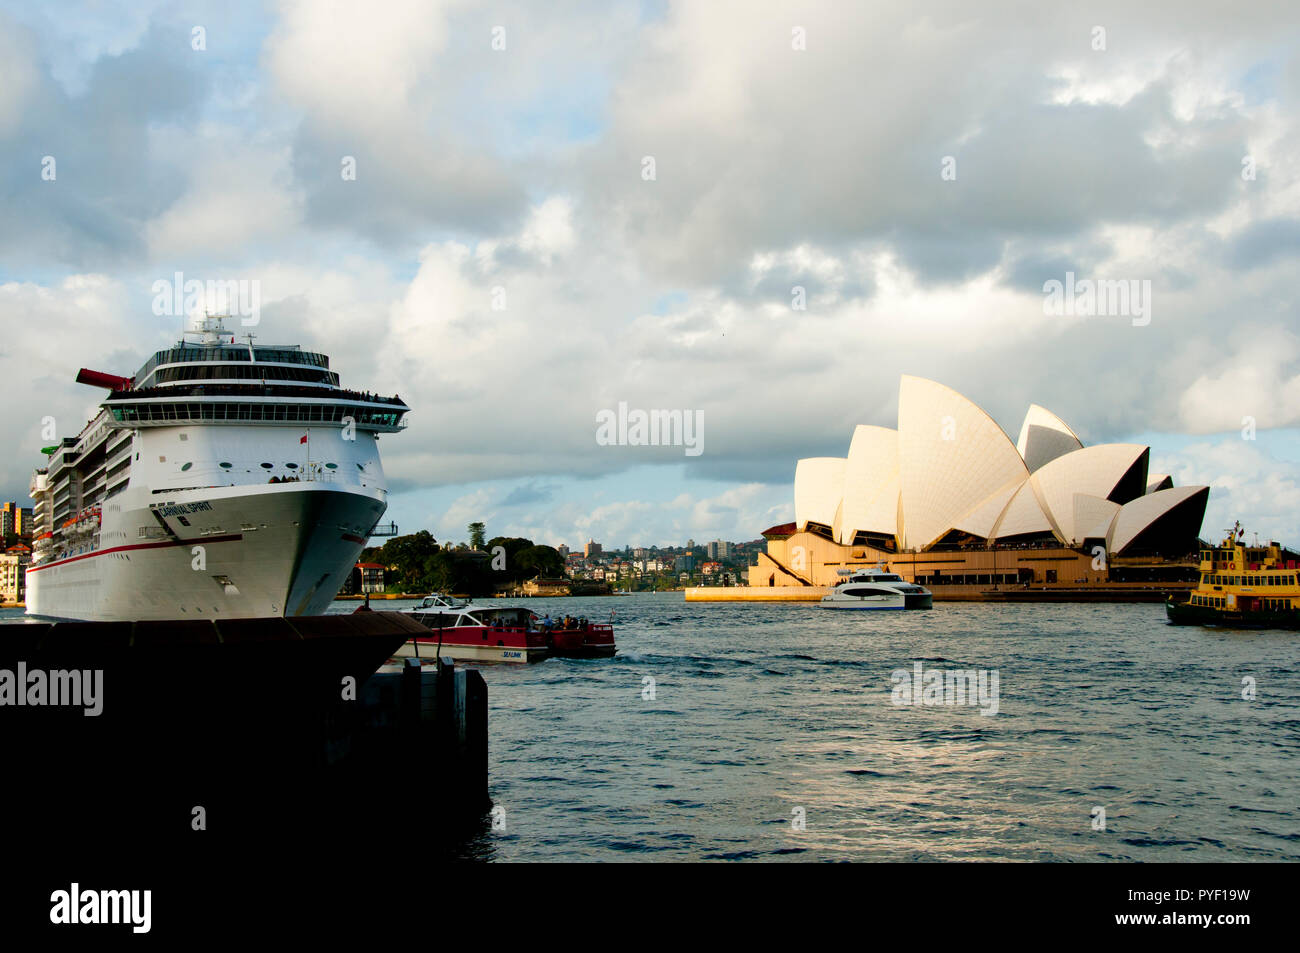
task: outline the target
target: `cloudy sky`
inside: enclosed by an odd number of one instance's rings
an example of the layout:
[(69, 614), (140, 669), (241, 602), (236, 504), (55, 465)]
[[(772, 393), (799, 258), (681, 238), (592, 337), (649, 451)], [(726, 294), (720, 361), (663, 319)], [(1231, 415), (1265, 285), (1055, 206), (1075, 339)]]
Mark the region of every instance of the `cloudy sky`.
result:
[[(968, 394), (1015, 436), (1029, 402), (1052, 408), (1088, 442), (1150, 442), (1153, 470), (1212, 487), (1206, 534), (1233, 522), (1300, 545), (1300, 8), (1294, 3), (926, 3), (426, 2), (24, 3), (2, 0), (0, 21), (0, 499), (24, 499), (47, 414), (70, 436), (92, 412), (99, 393), (71, 382), (81, 365), (127, 375), (178, 335), (178, 319), (152, 313), (153, 282), (173, 277), (260, 282), (260, 343), (299, 343), (329, 353), (346, 386), (400, 394), (414, 409), (408, 431), (382, 439), (399, 526), (463, 540), (466, 522), (551, 543), (679, 544), (687, 538), (744, 540), (793, 515), (792, 478), (798, 456), (845, 454), (854, 423), (894, 424), (900, 373), (932, 377)], [(702, 413), (704, 449), (599, 446), (595, 415), (620, 404)], [(1075, 276), (1151, 283), (1151, 318), (1045, 314), (1043, 284)]]

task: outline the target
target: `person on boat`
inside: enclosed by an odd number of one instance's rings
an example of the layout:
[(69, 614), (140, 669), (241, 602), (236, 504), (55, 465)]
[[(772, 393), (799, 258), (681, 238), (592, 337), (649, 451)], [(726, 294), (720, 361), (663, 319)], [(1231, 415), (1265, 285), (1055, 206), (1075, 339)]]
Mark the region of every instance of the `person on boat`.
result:
[(543, 628), (550, 629), (553, 624), (548, 612), (544, 617), (541, 624)]

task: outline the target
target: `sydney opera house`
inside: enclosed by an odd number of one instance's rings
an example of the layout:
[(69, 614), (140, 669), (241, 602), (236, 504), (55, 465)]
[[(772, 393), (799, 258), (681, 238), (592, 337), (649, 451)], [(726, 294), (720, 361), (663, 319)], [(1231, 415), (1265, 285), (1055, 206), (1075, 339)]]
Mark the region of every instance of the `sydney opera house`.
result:
[(885, 562), (893, 570), (931, 587), (977, 587), (1091, 586), (1182, 579), (1192, 565), (1208, 497), (1208, 486), (1174, 487), (1169, 475), (1148, 473), (1149, 447), (1135, 444), (1084, 445), (1060, 417), (1037, 405), (1030, 406), (1015, 444), (988, 414), (962, 395), (934, 381), (904, 375), (900, 384), (897, 429), (865, 425), (856, 427), (846, 456), (800, 459), (795, 470), (795, 521), (766, 530), (767, 550), (749, 570), (750, 587), (818, 587), (836, 584), (839, 569)]

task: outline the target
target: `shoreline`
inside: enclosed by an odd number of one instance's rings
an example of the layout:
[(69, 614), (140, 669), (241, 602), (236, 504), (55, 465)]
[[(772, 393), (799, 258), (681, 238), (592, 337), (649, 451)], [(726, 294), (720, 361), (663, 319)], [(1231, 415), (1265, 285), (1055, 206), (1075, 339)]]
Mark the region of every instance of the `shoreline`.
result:
[[(1122, 584), (1099, 587), (1064, 586), (1004, 589), (983, 588), (975, 586), (935, 587), (931, 589), (934, 602), (989, 602), (1012, 603), (1047, 602), (1155, 603), (1164, 602), (1170, 595), (1190, 593), (1191, 583), (1177, 586), (1154, 586), (1135, 584)], [(830, 587), (695, 587), (685, 590), (685, 602), (784, 602), (817, 603), (831, 591)]]

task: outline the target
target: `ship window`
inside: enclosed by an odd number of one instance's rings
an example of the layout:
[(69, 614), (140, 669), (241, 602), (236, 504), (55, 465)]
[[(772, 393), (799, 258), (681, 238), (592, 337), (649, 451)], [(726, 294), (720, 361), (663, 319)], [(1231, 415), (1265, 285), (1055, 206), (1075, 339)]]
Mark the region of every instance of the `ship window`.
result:
[(273, 468), (273, 465), (270, 463), (264, 462), (259, 465), (263, 468), (268, 470)]
[(289, 462), (284, 465), (290, 469), (298, 469), (298, 464), (291, 462)]
[(337, 469), (337, 464), (331, 462), (325, 464), (325, 467), (332, 470)]
[(229, 462), (219, 462), (219, 466), (224, 469), (231, 469), (233, 465)]
[(188, 471), (192, 468), (193, 464), (192, 462), (185, 462), (181, 467), (181, 471)]

